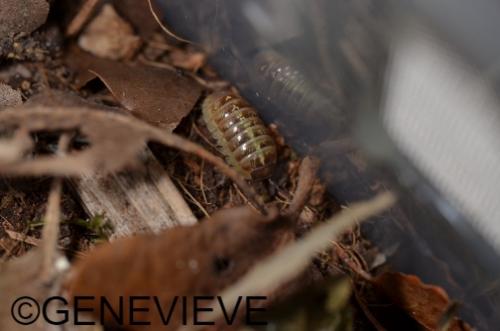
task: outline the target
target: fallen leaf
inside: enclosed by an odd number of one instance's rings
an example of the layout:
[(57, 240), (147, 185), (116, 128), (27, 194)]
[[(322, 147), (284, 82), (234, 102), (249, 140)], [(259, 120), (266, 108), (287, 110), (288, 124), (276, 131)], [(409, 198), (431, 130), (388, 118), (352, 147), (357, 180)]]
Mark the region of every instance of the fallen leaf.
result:
[(143, 65), (131, 65), (98, 58), (74, 49), (72, 49), (66, 60), (71, 67), (77, 72), (78, 87), (82, 87), (97, 76), (102, 81), (121, 105), (135, 116), (153, 125), (172, 131), (178, 124), (193, 108), (200, 96), (203, 88), (192, 79), (169, 70)]
[(117, 14), (112, 5), (106, 3), (99, 13), (88, 25), (78, 39), (78, 43), (81, 48), (99, 57), (115, 60), (128, 59), (132, 57), (139, 48), (141, 44), (140, 38), (134, 34), (132, 26), (124, 20)]
[(191, 79), (171, 71), (142, 65), (132, 66), (116, 62), (108, 66), (91, 69), (104, 83), (119, 102), (135, 116), (152, 124), (172, 131), (178, 124), (193, 108), (201, 94), (201, 86)]
[(0, 0), (0, 41), (5, 38), (21, 33), (29, 34), (45, 23), (49, 12), (49, 3), (45, 0)]
[[(452, 303), (444, 289), (440, 287), (423, 283), (417, 276), (399, 273), (387, 272), (380, 275), (373, 280), (373, 284), (397, 305), (408, 313), (411, 317), (428, 330), (437, 330), (442, 318), (445, 314)], [(456, 317), (449, 317), (452, 318), (448, 331), (472, 331), (472, 329), (467, 323), (463, 322)]]
[[(364, 219), (390, 206), (395, 199), (391, 194), (385, 194), (365, 203), (345, 210), (295, 243), (291, 243), (271, 255), (282, 243), (282, 238), (293, 229), (295, 224), (272, 208), (266, 217), (247, 207), (220, 210), (194, 226), (169, 229), (158, 235), (140, 235), (130, 238), (120, 239), (112, 243), (104, 244), (75, 264), (68, 281), (68, 297), (85, 295), (104, 296), (112, 302), (113, 309), (118, 309), (118, 300), (125, 292), (127, 296), (141, 295), (158, 296), (162, 307), (168, 307), (175, 296), (195, 297), (220, 294), (226, 307), (235, 307), (236, 297), (243, 295), (264, 295), (297, 277), (307, 266), (318, 251), (328, 246), (333, 238), (360, 220)], [(145, 317), (153, 323), (140, 330), (155, 330), (162, 324), (158, 313)], [(177, 309), (165, 330), (174, 330), (180, 325), (181, 317)], [(223, 316), (220, 308), (213, 307), (212, 314), (203, 317), (204, 320), (218, 320)], [(155, 310), (153, 300), (144, 303), (151, 313)], [(98, 302), (91, 302), (89, 306), (99, 315)], [(104, 315), (106, 322), (113, 326), (113, 317)], [(129, 320), (128, 312), (125, 308), (125, 320)], [(188, 312), (193, 309), (188, 301)]]
[[(175, 296), (184, 296), (191, 298), (197, 295), (214, 295), (243, 275), (253, 263), (273, 250), (276, 237), (284, 229), (272, 221), (276, 219), (276, 210), (268, 216), (263, 216), (248, 207), (231, 208), (214, 213), (210, 219), (206, 219), (194, 226), (173, 228), (156, 235), (138, 235), (134, 237), (119, 239), (111, 243), (101, 245), (75, 264), (68, 281), (68, 298), (84, 295), (104, 296), (113, 304), (113, 308), (117, 309), (117, 298), (124, 295), (142, 295), (158, 296), (162, 307), (168, 307)], [(181, 314), (177, 310), (172, 316), (172, 320), (162, 330), (175, 330), (180, 324)], [(145, 326), (143, 330), (156, 330), (162, 323), (157, 313), (143, 318), (152, 321), (152, 326)], [(143, 305), (154, 312), (154, 301), (149, 301)], [(113, 318), (106, 314), (104, 318), (108, 325), (113, 325)], [(90, 306), (98, 315), (97, 302), (93, 302)], [(125, 322), (130, 319), (125, 308)], [(262, 243), (255, 245), (256, 240)]]

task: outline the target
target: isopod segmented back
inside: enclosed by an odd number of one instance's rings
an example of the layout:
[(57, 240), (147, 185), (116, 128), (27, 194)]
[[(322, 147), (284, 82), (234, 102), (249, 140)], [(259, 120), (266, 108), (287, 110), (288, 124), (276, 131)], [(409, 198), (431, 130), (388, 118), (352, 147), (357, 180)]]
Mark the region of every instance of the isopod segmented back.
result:
[(271, 175), (277, 160), (277, 155), (276, 144), (273, 138), (271, 137), (268, 129), (259, 117), (255, 109), (250, 106), (245, 100), (232, 94), (225, 92), (216, 92), (206, 97), (202, 106), (202, 113), (203, 119), (208, 129), (217, 142), (228, 163), (247, 179), (258, 180), (266, 178)]

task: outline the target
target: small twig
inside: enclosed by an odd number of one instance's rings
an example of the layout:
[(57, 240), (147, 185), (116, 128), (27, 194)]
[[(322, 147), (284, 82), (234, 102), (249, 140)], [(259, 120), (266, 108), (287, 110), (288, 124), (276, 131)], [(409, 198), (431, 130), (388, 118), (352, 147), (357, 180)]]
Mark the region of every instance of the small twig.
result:
[(99, 4), (100, 0), (86, 0), (79, 11), (72, 20), (68, 26), (65, 33), (67, 37), (71, 37), (79, 33), (83, 27), (87, 22), (89, 20), (98, 4)]
[(443, 314), (442, 315), (438, 323), (438, 325), (436, 329), (438, 331), (446, 331), (451, 330), (451, 327), (454, 321), (458, 311), (460, 304), (457, 302), (452, 302), (447, 308)]
[(267, 209), (259, 196), (255, 191), (245, 180), (242, 176), (237, 173), (234, 169), (230, 167), (220, 158), (211, 153), (199, 145), (179, 136), (162, 132), (162, 134), (155, 137), (157, 141), (166, 145), (174, 147), (185, 152), (193, 154), (209, 162), (216, 167), (225, 175), (233, 180), (246, 197), (257, 209), (262, 214), (267, 214)]
[(210, 217), (210, 215), (208, 212), (198, 200), (194, 198), (194, 197), (187, 189), (182, 183), (180, 180), (176, 179), (177, 184), (178, 184), (183, 191), (190, 199), (203, 213), (206, 217)]
[(204, 160), (201, 161), (200, 170), (200, 189), (205, 203), (208, 204), (208, 200), (205, 192), (204, 177)]
[[(45, 214), (45, 224), (42, 231), (42, 250), (43, 254), (42, 271), (42, 279), (49, 280), (53, 273), (53, 265), (58, 253), (58, 249), (57, 245), (59, 233), (61, 211), (60, 211), (62, 188), (62, 178), (59, 177), (54, 179), (52, 185), (48, 200), (46, 213)], [(71, 135), (66, 133), (61, 135), (58, 145), (58, 154), (65, 154), (69, 146), (71, 139)]]
[(319, 165), (318, 161), (313, 159), (310, 157), (305, 157), (300, 166), (299, 173), (299, 177), (297, 187), (294, 193), (294, 196), (285, 214), (292, 220), (296, 220), (307, 202), (308, 202), (313, 185), (316, 178), (316, 173)]
[(147, 43), (149, 47), (150, 47), (161, 50), (168, 51), (172, 50), (173, 48), (174, 47), (170, 45), (162, 42), (154, 41), (148, 41)]
[(193, 130), (195, 131), (198, 136), (202, 138), (205, 142), (215, 150), (218, 150), (216, 145), (212, 143), (208, 137), (207, 138), (205, 134), (203, 134), (196, 124), (196, 123), (193, 122), (192, 125)]
[(357, 290), (356, 286), (353, 286), (354, 294), (355, 298), (364, 314), (366, 317), (375, 328), (378, 331), (386, 331), (386, 330), (375, 317), (371, 312), (359, 294), (358, 290)]
[(345, 265), (358, 276), (362, 279), (366, 281), (370, 281), (373, 279), (371, 275), (361, 268), (356, 264), (352, 262), (350, 256), (342, 245), (334, 241), (332, 243), (334, 251), (338, 258), (340, 258)]
[(16, 241), (22, 242), (33, 246), (39, 246), (43, 245), (41, 240), (31, 236), (14, 231), (10, 230), (4, 229), (5, 233), (12, 239)]
[(208, 90), (214, 91), (228, 88), (230, 86), (229, 82), (222, 80), (213, 81), (209, 81), (199, 76), (195, 73), (189, 71), (185, 71), (181, 69), (167, 63), (148, 60), (142, 55), (138, 55), (138, 61), (146, 65), (154, 67), (168, 70), (176, 72), (181, 70), (183, 74), (195, 80), (200, 85)]
[(148, 0), (149, 9), (155, 20), (159, 25), (164, 32), (171, 37), (180, 41), (183, 42), (187, 43), (192, 44), (192, 42), (188, 40), (182, 38), (178, 36), (171, 31), (166, 27), (164, 26), (154, 10), (151, 0)]

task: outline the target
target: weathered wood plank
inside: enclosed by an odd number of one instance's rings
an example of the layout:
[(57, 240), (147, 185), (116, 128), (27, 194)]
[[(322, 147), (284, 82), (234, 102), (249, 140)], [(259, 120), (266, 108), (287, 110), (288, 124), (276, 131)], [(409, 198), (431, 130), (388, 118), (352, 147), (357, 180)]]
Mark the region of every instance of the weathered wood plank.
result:
[(112, 238), (132, 235), (136, 233), (157, 232), (163, 229), (183, 225), (192, 225), (197, 221), (191, 210), (166, 172), (153, 155), (148, 148), (143, 155), (144, 170), (128, 172), (103, 176), (88, 175), (74, 181), (73, 183), (85, 209), (89, 215), (97, 215), (102, 214), (111, 224), (114, 230)]

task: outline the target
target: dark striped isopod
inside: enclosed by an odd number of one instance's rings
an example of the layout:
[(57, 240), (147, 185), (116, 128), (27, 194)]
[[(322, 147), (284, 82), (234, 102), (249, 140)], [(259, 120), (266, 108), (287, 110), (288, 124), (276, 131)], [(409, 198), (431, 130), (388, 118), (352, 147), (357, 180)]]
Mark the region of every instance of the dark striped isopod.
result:
[(277, 153), (276, 144), (268, 129), (259, 117), (255, 109), (250, 106), (245, 100), (232, 94), (224, 92), (217, 92), (208, 96), (204, 101), (202, 107), (202, 115), (205, 123), (212, 136), (216, 140), (221, 152), (232, 167), (247, 179), (258, 180), (266, 178), (271, 175), (277, 160)]

